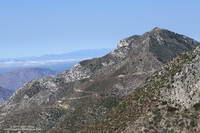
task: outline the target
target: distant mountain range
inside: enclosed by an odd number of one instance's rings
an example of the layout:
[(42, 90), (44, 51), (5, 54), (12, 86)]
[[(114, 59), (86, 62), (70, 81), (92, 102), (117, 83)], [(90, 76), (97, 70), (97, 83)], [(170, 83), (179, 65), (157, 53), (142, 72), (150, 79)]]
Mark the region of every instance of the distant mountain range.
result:
[(91, 49), (87, 50), (81, 50), (73, 52), (65, 53), (66, 54), (50, 55), (46, 55), (38, 57), (31, 57), (13, 58), (0, 59), (0, 73), (3, 72), (7, 72), (19, 69), (26, 68), (31, 68), (36, 67), (43, 68), (47, 68), (58, 71), (63, 71), (69, 69), (74, 65), (80, 61), (84, 59), (94, 58), (105, 55), (106, 54), (112, 50), (109, 49)]
[(56, 75), (58, 73), (55, 71), (53, 71), (49, 69), (43, 68), (26, 68), (28, 69), (23, 69), (17, 70), (10, 72), (0, 74), (0, 86), (6, 89), (15, 90), (21, 87), (23, 87), (21, 86), (29, 81), (39, 78), (48, 76), (52, 75)]
[(64, 54), (54, 55), (47, 55), (39, 57), (32, 57), (14, 58), (0, 59), (0, 104), (2, 103), (10, 97), (15, 90), (21, 87), (26, 83), (29, 81), (37, 79), (42, 77), (46, 77), (51, 75), (55, 75), (62, 71), (70, 69), (71, 67), (80, 61), (84, 59), (93, 58), (98, 57), (104, 55), (110, 51), (109, 49), (91, 49), (89, 50), (81, 50)]
[(10, 98), (10, 97), (16, 90), (17, 89), (21, 87), (26, 83), (32, 80), (38, 79), (39, 78), (46, 77), (52, 75), (56, 75), (58, 72), (50, 70), (51, 69), (41, 68), (25, 68), (27, 69), (14, 70), (16, 71), (8, 72), (0, 74), (0, 104), (1, 104), (5, 101)]

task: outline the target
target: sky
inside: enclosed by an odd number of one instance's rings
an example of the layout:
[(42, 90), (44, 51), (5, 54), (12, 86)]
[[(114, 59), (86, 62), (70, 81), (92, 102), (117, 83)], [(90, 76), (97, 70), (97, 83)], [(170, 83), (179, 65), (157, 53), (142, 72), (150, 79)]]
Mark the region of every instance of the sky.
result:
[(200, 0), (0, 0), (0, 58), (8, 58), (30, 56), (39, 56), (49, 54), (56, 54), (85, 49), (115, 48), (119, 40), (135, 34), (142, 34), (145, 32), (150, 30), (155, 27), (159, 27), (171, 30), (183, 34), (187, 35), (195, 39), (200, 41)]

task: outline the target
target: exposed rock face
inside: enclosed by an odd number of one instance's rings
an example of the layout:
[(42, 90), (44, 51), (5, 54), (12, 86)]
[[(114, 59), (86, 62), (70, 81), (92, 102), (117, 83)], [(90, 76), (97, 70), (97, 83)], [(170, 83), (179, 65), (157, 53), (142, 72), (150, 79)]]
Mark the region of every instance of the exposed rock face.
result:
[[(166, 91), (166, 89), (162, 88), (161, 90), (163, 95), (167, 101), (171, 101), (175, 104), (177, 104), (181, 105), (186, 108), (191, 108), (194, 104), (199, 102), (200, 100), (200, 62), (200, 51), (199, 46), (191, 55), (187, 55), (185, 56), (190, 56), (188, 62), (181, 64), (182, 66), (181, 65), (178, 72), (177, 70), (173, 77), (171, 77), (171, 89)], [(169, 66), (169, 69), (173, 69), (173, 66)], [(178, 63), (181, 61), (177, 62)]]
[[(76, 132), (83, 126), (94, 122), (103, 119), (104, 115), (111, 110), (112, 107), (116, 106), (121, 99), (129, 94), (139, 87), (142, 86), (146, 78), (153, 74), (156, 70), (160, 69), (163, 65), (181, 53), (194, 49), (199, 43), (192, 39), (163, 29), (156, 28), (142, 35), (138, 35), (127, 38), (121, 41), (116, 50), (103, 57), (90, 60), (83, 61), (70, 70), (62, 73), (55, 77), (44, 78), (30, 82), (16, 92), (9, 101), (0, 108), (1, 114), (0, 122), (2, 127), (13, 125), (21, 125), (25, 124), (34, 125), (46, 129), (50, 129), (54, 127), (61, 128), (65, 132)], [(28, 122), (27, 118), (32, 119)]]
[(103, 121), (99, 122), (95, 125), (91, 125), (80, 132), (111, 132), (116, 133), (120, 132), (127, 133), (137, 133), (154, 132), (158, 133), (162, 132), (183, 133), (200, 133), (200, 119), (199, 115), (200, 111), (200, 71), (199, 67), (200, 63), (200, 47), (198, 46), (194, 51), (188, 52), (179, 56), (165, 66), (159, 71), (153, 74), (145, 83), (144, 87), (138, 88), (132, 93), (124, 98), (120, 104), (111, 111)]
[(80, 64), (78, 64), (74, 66), (75, 67), (70, 70), (61, 74), (61, 75), (65, 80), (67, 82), (72, 82), (83, 79), (88, 78), (91, 76), (91, 72), (89, 68), (82, 67)]

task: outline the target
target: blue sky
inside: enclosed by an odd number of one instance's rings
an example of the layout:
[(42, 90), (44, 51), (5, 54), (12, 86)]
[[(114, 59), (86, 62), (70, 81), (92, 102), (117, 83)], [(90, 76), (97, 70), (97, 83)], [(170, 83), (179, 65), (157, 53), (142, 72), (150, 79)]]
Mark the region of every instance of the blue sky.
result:
[(116, 47), (116, 42), (121, 39), (136, 34), (141, 34), (151, 29), (156, 26), (169, 29), (180, 33), (185, 34), (198, 40), (200, 40), (200, 0), (121, 0), (0, 0), (0, 58), (31, 56), (38, 56), (48, 54), (52, 54), (63, 53), (80, 49), (108, 48), (112, 48)]

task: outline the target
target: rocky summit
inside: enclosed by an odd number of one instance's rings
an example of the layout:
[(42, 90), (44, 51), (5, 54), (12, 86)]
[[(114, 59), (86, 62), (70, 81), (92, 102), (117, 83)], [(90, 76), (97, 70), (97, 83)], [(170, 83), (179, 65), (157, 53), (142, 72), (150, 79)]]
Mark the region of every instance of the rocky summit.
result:
[[(196, 131), (197, 123), (196, 115), (198, 112), (198, 63), (195, 65), (191, 63), (197, 60), (196, 52), (190, 52), (193, 54), (182, 54), (188, 51), (194, 50), (200, 43), (188, 37), (160, 28), (154, 28), (154, 29), (141, 35), (136, 35), (120, 40), (116, 50), (102, 57), (83, 61), (76, 65), (70, 70), (64, 72), (56, 76), (34, 80), (28, 83), (18, 90), (11, 98), (11, 99), (0, 107), (0, 125), (2, 129), (14, 126), (23, 126), (25, 125), (38, 127), (48, 132), (68, 133), (75, 132), (142, 132), (150, 131), (154, 132), (175, 131), (180, 131), (181, 124), (188, 131)], [(180, 126), (173, 127), (173, 123), (177, 124), (180, 119)], [(195, 128), (186, 128), (191, 124)], [(189, 115), (194, 115), (194, 122), (192, 116)], [(170, 62), (167, 66), (164, 65)], [(189, 110), (194, 107), (194, 110)]]

